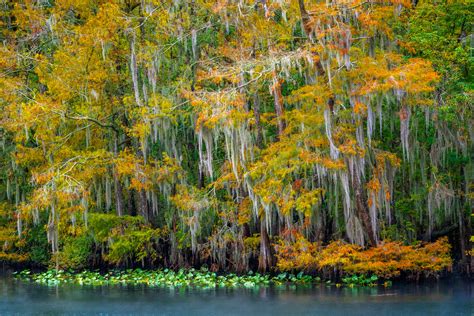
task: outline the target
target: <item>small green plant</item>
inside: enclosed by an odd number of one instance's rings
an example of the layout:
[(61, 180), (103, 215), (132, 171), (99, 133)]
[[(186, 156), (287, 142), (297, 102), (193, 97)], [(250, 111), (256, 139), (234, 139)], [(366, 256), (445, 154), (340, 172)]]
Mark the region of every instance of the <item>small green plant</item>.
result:
[(359, 286), (373, 286), (377, 285), (378, 277), (375, 275), (368, 276), (364, 275), (354, 275), (342, 278), (342, 283), (350, 287)]

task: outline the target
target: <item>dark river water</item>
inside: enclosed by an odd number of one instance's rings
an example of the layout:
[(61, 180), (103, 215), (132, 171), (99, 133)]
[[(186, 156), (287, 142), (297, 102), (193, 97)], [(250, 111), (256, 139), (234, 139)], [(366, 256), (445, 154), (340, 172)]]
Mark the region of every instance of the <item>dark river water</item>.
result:
[(472, 282), (460, 278), (420, 284), (394, 284), (390, 289), (378, 288), (340, 288), (321, 286), (314, 287), (241, 289), (227, 290), (170, 289), (138, 287), (84, 287), (71, 285), (50, 287), (32, 284), (6, 277), (0, 277), (0, 315), (331, 315), (474, 315), (474, 287)]

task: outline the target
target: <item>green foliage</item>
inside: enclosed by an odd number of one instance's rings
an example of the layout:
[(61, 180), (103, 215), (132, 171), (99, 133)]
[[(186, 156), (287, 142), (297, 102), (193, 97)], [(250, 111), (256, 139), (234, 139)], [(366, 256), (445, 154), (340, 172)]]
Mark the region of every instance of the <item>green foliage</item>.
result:
[(114, 265), (120, 265), (125, 266), (129, 264), (139, 263), (142, 264), (155, 262), (160, 256), (156, 249), (161, 239), (167, 236), (165, 229), (151, 229), (149, 224), (145, 224), (143, 217), (139, 216), (119, 216), (112, 214), (101, 214), (95, 213), (90, 215), (87, 240), (94, 240), (97, 245), (107, 248), (107, 252), (103, 254), (105, 260)]
[(364, 275), (353, 275), (346, 277), (342, 278), (342, 282), (346, 285), (350, 287), (357, 286), (375, 286), (379, 278), (375, 275), (368, 276)]
[[(23, 280), (45, 285), (56, 286), (62, 284), (72, 284), (96, 286), (111, 285), (121, 285), (125, 286), (136, 285), (145, 285), (149, 287), (167, 287), (171, 288), (184, 287), (202, 288), (206, 289), (219, 288), (255, 288), (272, 286), (316, 285), (321, 283), (321, 279), (301, 272), (297, 274), (283, 273), (273, 276), (266, 274), (254, 273), (251, 271), (243, 275), (239, 275), (231, 273), (220, 275), (214, 272), (210, 272), (205, 267), (199, 270), (191, 269), (181, 269), (177, 271), (167, 269), (161, 270), (151, 270), (131, 269), (124, 271), (113, 270), (106, 273), (102, 273), (84, 270), (80, 272), (75, 272), (68, 270), (50, 270), (40, 273), (32, 273), (28, 270), (24, 270), (16, 274), (17, 277)], [(369, 277), (361, 276), (352, 276), (354, 277), (342, 279), (344, 284), (351, 287), (356, 286), (376, 286), (378, 277), (374, 276)]]
[(118, 265), (125, 262), (140, 262), (142, 263), (146, 260), (153, 262), (158, 259), (159, 254), (154, 246), (158, 243), (160, 238), (164, 237), (163, 231), (159, 229), (151, 229), (132, 230), (126, 230), (123, 235), (120, 235), (116, 237), (112, 237), (113, 240), (106, 258), (110, 263)]
[(51, 257), (50, 248), (44, 228), (45, 227), (41, 225), (31, 227), (26, 235), (26, 247), (28, 250), (29, 258), (33, 264), (41, 266), (46, 266), (49, 262)]
[(89, 217), (88, 228), (88, 232), (94, 239), (98, 243), (106, 243), (114, 234), (118, 234), (127, 229), (133, 229), (139, 227), (140, 224), (143, 224), (143, 218), (139, 216), (123, 216), (121, 217), (114, 214), (110, 214), (92, 213)]
[(472, 40), (469, 34), (472, 29), (472, 25), (474, 18), (474, 4), (470, 1), (463, 0), (459, 1), (433, 1), (421, 0), (417, 5), (416, 10), (412, 11), (409, 20), (410, 25), (406, 37), (410, 46), (417, 55), (430, 59), (438, 70), (443, 74), (448, 82), (448, 88), (459, 88), (462, 83), (467, 81), (472, 74), (473, 66), (473, 56), (471, 50)]
[(83, 269), (89, 266), (89, 261), (92, 254), (93, 239), (90, 235), (84, 234), (84, 235), (66, 238), (61, 252), (57, 254), (60, 266), (64, 268), (79, 269)]

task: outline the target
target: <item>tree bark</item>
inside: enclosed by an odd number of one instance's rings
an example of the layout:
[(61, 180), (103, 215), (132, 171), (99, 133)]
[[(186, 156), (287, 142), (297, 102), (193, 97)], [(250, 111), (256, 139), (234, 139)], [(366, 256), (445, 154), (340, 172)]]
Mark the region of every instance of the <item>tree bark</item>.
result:
[(263, 217), (260, 222), (260, 247), (259, 262), (259, 266), (258, 268), (260, 272), (267, 272), (272, 266), (272, 253), (270, 245), (270, 240), (268, 235), (264, 217)]
[[(115, 193), (116, 207), (116, 211), (118, 216), (122, 216), (123, 214), (123, 208), (124, 204), (123, 197), (122, 187), (116, 166), (113, 166), (113, 173), (114, 185)], [(117, 157), (118, 153), (118, 136), (116, 131), (114, 134), (114, 156)]]
[(274, 97), (274, 103), (277, 120), (278, 132), (278, 139), (281, 139), (282, 136), (286, 125), (285, 121), (283, 117), (284, 113), (283, 98), (281, 91), (281, 84), (280, 80), (277, 76), (276, 72), (274, 72), (273, 75), (273, 84), (272, 89)]
[(311, 29), (309, 25), (310, 19), (309, 15), (306, 10), (304, 2), (304, 0), (298, 0), (299, 8), (302, 21), (302, 27), (305, 33), (309, 38), (310, 36)]
[(257, 91), (254, 95), (253, 109), (255, 121), (257, 132), (256, 144), (258, 148), (262, 149), (263, 147), (263, 135), (261, 123), (260, 118), (260, 101)]
[(124, 205), (123, 201), (123, 197), (122, 186), (118, 176), (118, 173), (115, 166), (114, 165), (113, 170), (114, 186), (115, 190), (116, 210), (118, 216), (122, 216), (123, 214), (123, 205)]
[(149, 222), (149, 210), (147, 198), (145, 189), (141, 189), (139, 193), (139, 206), (141, 215), (143, 216), (146, 222)]
[[(314, 42), (314, 39), (311, 34), (312, 30), (310, 24), (310, 17), (305, 7), (304, 0), (298, 0), (299, 8), (302, 24), (302, 28), (305, 34), (311, 42)], [(319, 75), (324, 75), (325, 73), (324, 69), (318, 55), (318, 59), (316, 63), (317, 71)], [(317, 52), (313, 54), (317, 55)]]
[(364, 191), (364, 187), (360, 179), (355, 186), (354, 190), (356, 203), (356, 209), (357, 215), (362, 222), (362, 224), (367, 234), (369, 246), (376, 246), (376, 240), (375, 233), (372, 228), (371, 221), (367, 204), (367, 198)]

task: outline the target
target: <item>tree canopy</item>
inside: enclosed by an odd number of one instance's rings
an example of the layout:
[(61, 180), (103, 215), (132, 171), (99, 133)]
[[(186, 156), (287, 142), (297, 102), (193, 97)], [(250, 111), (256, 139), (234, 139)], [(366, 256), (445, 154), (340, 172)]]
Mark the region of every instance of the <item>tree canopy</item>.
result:
[(0, 242), (4, 244), (0, 259), (77, 268), (98, 265), (179, 267), (206, 264), (217, 270), (242, 271), (257, 267), (263, 271), (284, 266), (288, 257), (302, 243), (327, 244), (338, 240), (350, 243), (349, 249), (400, 247), (422, 240), (429, 243), (448, 235), (455, 255), (466, 268), (469, 263), (474, 170), (473, 164), (472, 41), (473, 2), (466, 0), (368, 0), (256, 0), (190, 0), (97, 0), (5, 0), (0, 3), (0, 144)]

